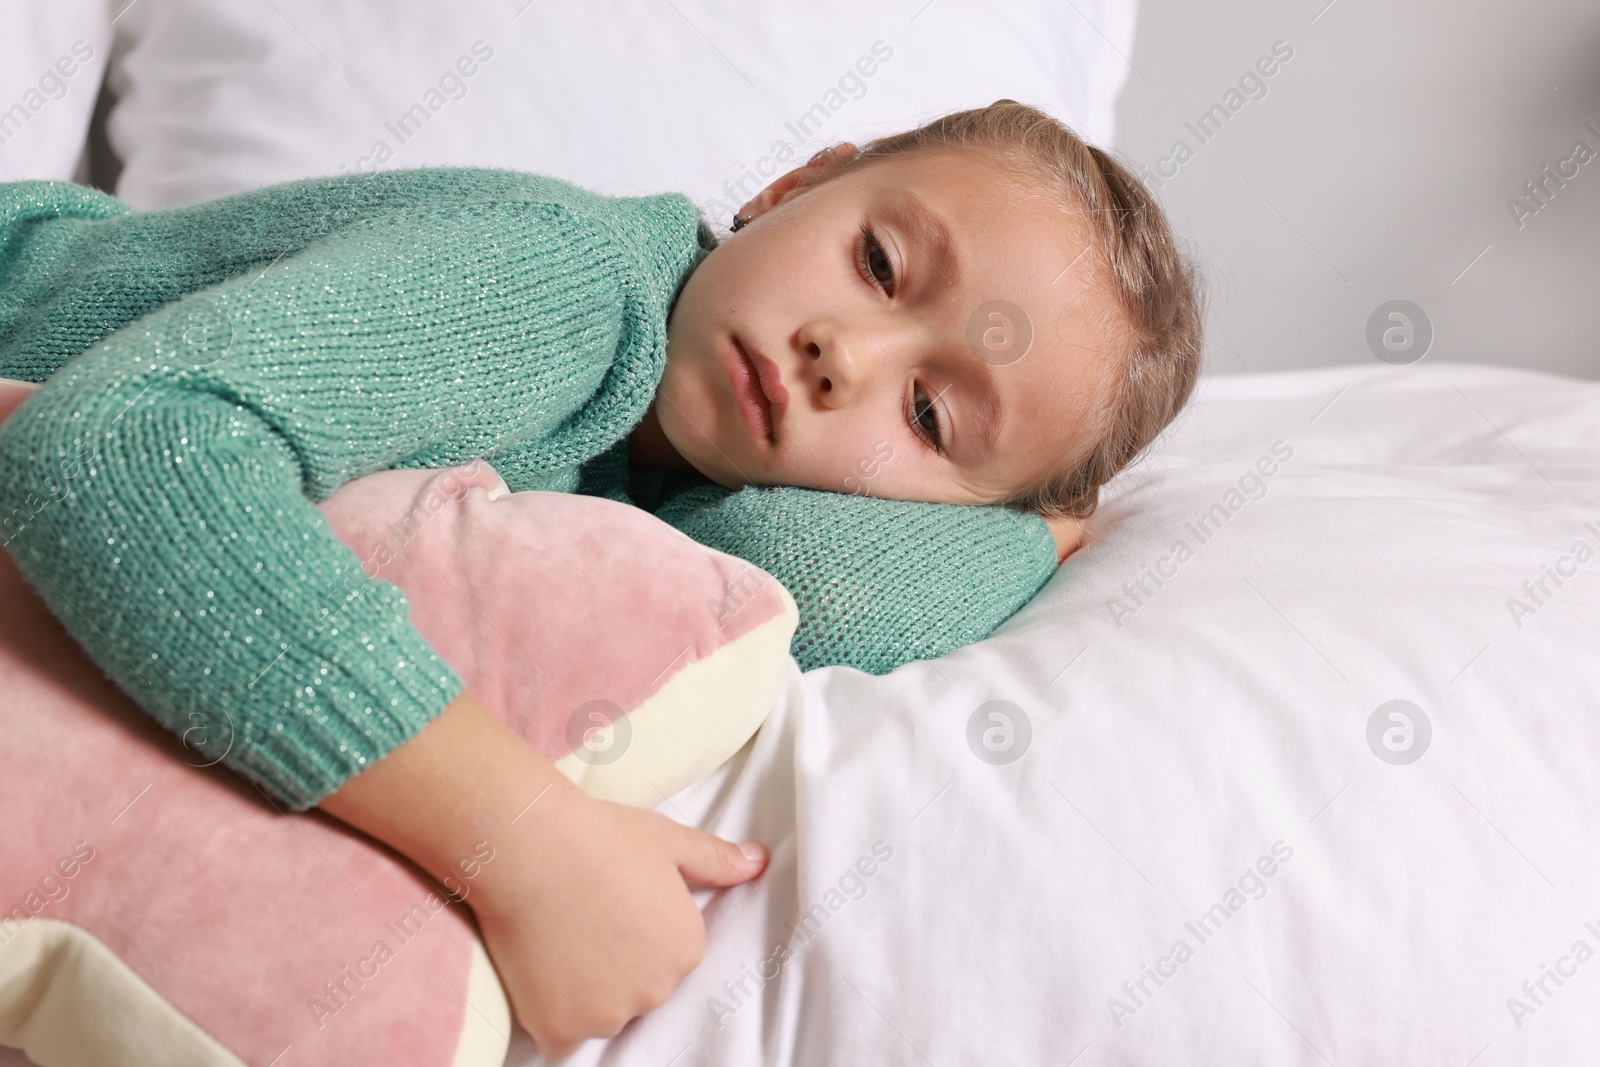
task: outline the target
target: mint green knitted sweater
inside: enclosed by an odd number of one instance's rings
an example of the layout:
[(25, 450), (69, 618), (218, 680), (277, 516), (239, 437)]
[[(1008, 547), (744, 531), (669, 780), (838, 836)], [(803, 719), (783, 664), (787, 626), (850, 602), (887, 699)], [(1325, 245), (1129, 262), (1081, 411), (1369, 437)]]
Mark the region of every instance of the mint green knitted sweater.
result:
[(358, 557), (334, 537), (314, 505), (351, 479), (379, 469), (447, 466), (486, 457), (512, 488), (594, 493), (642, 505), (694, 538), (763, 566), (793, 593), (802, 617), (792, 650), (804, 669), (840, 663), (876, 673), (983, 638), (1031, 597), (1054, 571), (1054, 545), (1042, 519), (1008, 509), (893, 501), (796, 488), (727, 488), (627, 464), (627, 437), (646, 412), (665, 367), (665, 318), (683, 281), (716, 242), (686, 196), (606, 197), (546, 176), (475, 168), (431, 168), (290, 182), (183, 208), (137, 213), (107, 195), (58, 181), (0, 184), (0, 376), (44, 383), (0, 430), (0, 533), (19, 569), (100, 669), (159, 722), (293, 810), (304, 810), (414, 734), (462, 691), (462, 681), (410, 625), (399, 589), (361, 574)]

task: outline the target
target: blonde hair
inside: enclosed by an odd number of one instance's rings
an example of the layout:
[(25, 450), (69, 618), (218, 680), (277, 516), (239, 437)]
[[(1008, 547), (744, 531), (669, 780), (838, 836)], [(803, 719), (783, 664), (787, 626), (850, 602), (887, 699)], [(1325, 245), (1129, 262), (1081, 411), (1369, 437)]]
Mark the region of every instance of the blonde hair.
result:
[[(986, 107), (947, 114), (914, 129), (869, 141), (854, 157), (832, 168), (823, 184), (885, 158), (915, 152), (958, 149), (976, 150), (999, 162), (1015, 188), (1056, 197), (1067, 211), (1087, 217), (1100, 254), (1090, 271), (1102, 288), (1109, 286), (1121, 315), (1108, 311), (1101, 323), (1118, 357), (1107, 362), (1101, 407), (1091, 414), (1087, 442), (1038, 479), (998, 503), (1048, 516), (1088, 518), (1099, 504), (1099, 488), (1134, 460), (1183, 408), (1194, 389), (1202, 353), (1203, 293), (1197, 269), (1178, 247), (1162, 211), (1140, 181), (1109, 153), (1084, 142), (1069, 127), (1034, 107), (1003, 98)], [(813, 155), (812, 160), (836, 150), (836, 146)]]

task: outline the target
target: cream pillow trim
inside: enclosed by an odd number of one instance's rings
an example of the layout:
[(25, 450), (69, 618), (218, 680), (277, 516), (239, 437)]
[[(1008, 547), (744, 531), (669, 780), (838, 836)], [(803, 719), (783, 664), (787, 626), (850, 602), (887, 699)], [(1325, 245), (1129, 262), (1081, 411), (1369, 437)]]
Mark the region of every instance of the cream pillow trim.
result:
[[(97, 937), (74, 923), (51, 919), (0, 923), (0, 1014), (0, 1044), (19, 1048), (40, 1067), (125, 1067), (129, 1063), (158, 1063), (166, 1067), (247, 1067), (246, 1063), (174, 1007)], [(479, 937), (473, 935), (466, 996), (468, 1003), (452, 1067), (501, 1067), (510, 1043), (511, 1013), (506, 995)], [(456, 996), (443, 987), (439, 995)]]
[(798, 610), (788, 591), (780, 585), (786, 610), (709, 656), (688, 665), (624, 718), (631, 732), (627, 750), (613, 763), (588, 763), (574, 751), (556, 762), (556, 768), (592, 797), (652, 810), (681, 788), (703, 779), (742, 748), (777, 704), (786, 673), (772, 666), (785, 660), (798, 622)]
[(248, 1067), (243, 1060), (229, 1051), (161, 996), (104, 943), (79, 925), (55, 919), (33, 919), (4, 925), (9, 938), (0, 945), (0, 1044), (21, 1048), (40, 1067), (126, 1067), (127, 1063), (160, 1063), (169, 1067)]

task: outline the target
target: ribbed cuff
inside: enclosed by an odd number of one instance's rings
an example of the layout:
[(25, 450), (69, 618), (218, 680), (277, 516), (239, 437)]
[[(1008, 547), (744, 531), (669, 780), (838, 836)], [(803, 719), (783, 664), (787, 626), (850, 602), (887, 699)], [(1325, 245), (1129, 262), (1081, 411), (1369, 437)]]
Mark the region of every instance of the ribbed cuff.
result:
[(327, 660), (313, 672), (319, 684), (299, 688), (293, 703), (276, 716), (262, 716), (247, 723), (225, 763), (254, 780), (278, 802), (296, 813), (308, 809), (414, 736), (464, 690), (464, 682), (408, 622), (356, 646), (363, 658), (359, 663)]

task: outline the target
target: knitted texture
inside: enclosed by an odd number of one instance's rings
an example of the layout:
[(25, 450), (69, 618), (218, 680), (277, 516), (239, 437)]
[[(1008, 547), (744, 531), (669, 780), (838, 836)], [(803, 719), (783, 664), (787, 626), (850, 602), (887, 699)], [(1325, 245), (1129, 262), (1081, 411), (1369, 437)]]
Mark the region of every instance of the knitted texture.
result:
[(1004, 508), (901, 501), (791, 487), (747, 487), (731, 491), (696, 473), (627, 465), (625, 442), (585, 466), (578, 490), (641, 506), (701, 543), (756, 564), (782, 582), (796, 601), (800, 619), (790, 649), (803, 670), (842, 665), (879, 675), (911, 661), (936, 658), (984, 638), (1031, 599), (1056, 571), (1055, 542), (1046, 524), (1037, 514)]
[[(1013, 515), (1000, 508), (898, 501), (788, 487), (747, 487), (734, 492), (716, 485), (682, 491), (655, 513), (693, 538), (779, 575), (798, 606), (801, 619), (790, 649), (803, 669), (844, 663), (877, 675), (908, 661), (934, 658), (983, 638), (1030, 599), (1055, 571), (1054, 543), (1043, 553), (1035, 524), (1044, 525), (1037, 515)], [(949, 563), (960, 560), (959, 574), (945, 569)], [(790, 536), (795, 529), (809, 532), (803, 539)]]
[(839, 664), (877, 673), (981, 639), (1031, 597), (1054, 570), (1054, 543), (1043, 520), (1006, 509), (890, 501), (804, 489), (725, 489), (695, 475), (675, 479), (626, 463), (627, 435), (646, 412), (665, 365), (665, 318), (679, 286), (715, 242), (692, 202), (678, 194), (616, 199), (522, 172), (436, 167), (286, 183), (183, 208), (136, 214), (109, 196), (61, 182), (0, 184), (0, 375), (45, 383), (0, 430), (0, 534), (26, 578), (98, 666), (141, 706), (195, 749), (193, 763), (221, 761), (293, 810), (303, 810), (415, 733), (461, 691), (461, 680), (409, 625), (403, 593), (370, 578), (313, 507), (348, 480), (377, 469), (445, 466), (484, 456), (515, 490), (579, 491), (640, 504), (696, 539), (764, 567), (793, 593), (802, 616), (792, 649), (804, 669)]
[(195, 747), (194, 763), (221, 761), (301, 811), (414, 734), (462, 690), (461, 680), (408, 623), (404, 596), (390, 583), (370, 580), (313, 506), (348, 480), (381, 468), (446, 466), (484, 455), (514, 489), (572, 489), (579, 464), (624, 437), (645, 413), (664, 368), (666, 313), (681, 280), (706, 251), (710, 236), (687, 197), (604, 198), (551, 179), (509, 171), (414, 171), (287, 183), (184, 209), (118, 214), (104, 195), (53, 182), (0, 185), (0, 375), (46, 381), (0, 429), (0, 522), (15, 563), (94, 662), (144, 709)]

